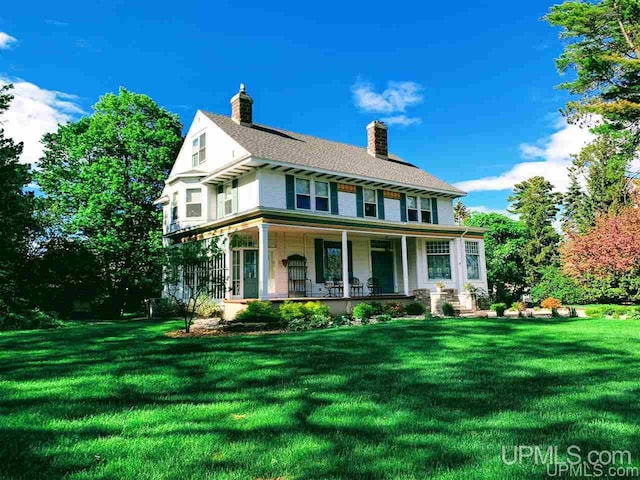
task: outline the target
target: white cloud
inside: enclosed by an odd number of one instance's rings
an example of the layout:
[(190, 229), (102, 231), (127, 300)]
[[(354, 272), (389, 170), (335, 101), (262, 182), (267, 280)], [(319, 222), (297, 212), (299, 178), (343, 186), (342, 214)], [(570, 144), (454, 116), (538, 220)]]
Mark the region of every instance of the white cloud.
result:
[[(408, 81), (389, 81), (386, 90), (379, 93), (374, 90), (374, 86), (370, 82), (358, 81), (352, 87), (355, 103), (357, 107), (367, 112), (391, 114), (382, 120), (388, 123), (405, 126), (420, 123), (420, 118), (414, 117), (409, 117), (403, 114), (408, 107), (415, 106), (423, 101), (422, 86), (416, 82)], [(394, 113), (399, 115), (390, 115)]]
[(397, 116), (386, 117), (382, 118), (382, 121), (389, 125), (396, 125), (407, 126), (415, 124), (419, 124), (423, 121), (417, 117), (409, 117), (405, 115), (395, 115)]
[(24, 149), (20, 161), (24, 163), (36, 164), (42, 155), (43, 147), (40, 141), (44, 134), (55, 131), (59, 123), (66, 123), (72, 120), (77, 116), (85, 113), (78, 103), (76, 96), (56, 91), (44, 89), (32, 83), (21, 80), (13, 80), (0, 76), (0, 86), (13, 82), (14, 88), (10, 92), (14, 97), (9, 109), (0, 117), (6, 136), (13, 138), (16, 142), (24, 142)]
[(566, 191), (568, 184), (567, 168), (571, 163), (571, 155), (577, 153), (590, 141), (594, 138), (587, 127), (582, 128), (578, 125), (568, 124), (562, 119), (554, 123), (557, 131), (533, 144), (524, 143), (520, 145), (521, 156), (529, 161), (518, 163), (509, 170), (499, 175), (459, 182), (454, 186), (468, 192), (507, 190), (512, 189), (515, 184), (534, 176), (543, 176), (548, 180), (560, 191)]
[(0, 50), (2, 49), (6, 49), (10, 48), (13, 44), (17, 42), (16, 38), (4, 32), (0, 32)]

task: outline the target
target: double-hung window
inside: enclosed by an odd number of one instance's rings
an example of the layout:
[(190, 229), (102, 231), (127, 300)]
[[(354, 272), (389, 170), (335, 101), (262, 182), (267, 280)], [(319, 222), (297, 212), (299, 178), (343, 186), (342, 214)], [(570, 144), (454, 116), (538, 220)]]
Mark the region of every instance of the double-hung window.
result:
[(202, 193), (201, 188), (195, 188), (191, 189), (186, 189), (186, 217), (191, 218), (198, 217), (202, 217)]
[(414, 196), (406, 196), (407, 210), (407, 220), (413, 222), (418, 222), (418, 198)]
[(450, 245), (448, 241), (426, 241), (426, 247), (428, 270), (428, 279), (451, 279)]
[(178, 192), (174, 192), (172, 197), (171, 208), (171, 222), (173, 223), (177, 221), (178, 219)]
[(192, 145), (192, 166), (196, 167), (202, 164), (206, 161), (206, 134), (204, 133), (193, 139)]
[(364, 205), (364, 215), (367, 217), (372, 217), (377, 218), (377, 212), (376, 191), (372, 189), (364, 189), (363, 193)]
[(296, 200), (296, 208), (310, 210), (311, 208), (311, 181), (306, 179), (296, 178), (295, 182)]
[(224, 216), (233, 214), (233, 188), (231, 183), (229, 183), (224, 186), (224, 199), (223, 197), (224, 205)]
[(314, 181), (315, 193), (315, 210), (320, 211), (329, 212), (329, 183), (325, 182)]
[(475, 241), (465, 241), (466, 266), (467, 268), (467, 279), (472, 280), (480, 280), (479, 243)]
[(431, 198), (420, 198), (421, 214), (421, 223), (433, 223), (432, 219), (431, 202)]

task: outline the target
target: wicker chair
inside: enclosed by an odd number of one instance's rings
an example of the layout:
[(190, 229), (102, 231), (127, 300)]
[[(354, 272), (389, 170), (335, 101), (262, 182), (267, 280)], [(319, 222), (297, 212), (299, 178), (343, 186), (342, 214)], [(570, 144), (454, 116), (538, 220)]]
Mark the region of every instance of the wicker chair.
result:
[(350, 283), (351, 295), (354, 296), (359, 296), (357, 295), (364, 296), (364, 291), (363, 293), (364, 288), (362, 284), (358, 278), (354, 277), (350, 279)]
[(375, 296), (380, 295), (381, 291), (380, 292), (380, 287), (379, 280), (376, 278), (372, 278), (367, 279), (367, 287), (369, 291), (369, 296)]

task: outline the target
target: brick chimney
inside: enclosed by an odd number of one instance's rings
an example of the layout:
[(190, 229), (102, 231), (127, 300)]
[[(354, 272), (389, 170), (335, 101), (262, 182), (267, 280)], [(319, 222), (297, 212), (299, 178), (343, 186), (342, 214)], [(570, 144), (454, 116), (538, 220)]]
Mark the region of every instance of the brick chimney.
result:
[(252, 126), (252, 109), (253, 99), (247, 94), (245, 85), (241, 82), (239, 91), (230, 101), (232, 108), (232, 119), (237, 123), (244, 126)]
[(368, 141), (367, 150), (370, 155), (380, 158), (387, 159), (388, 155), (387, 126), (381, 121), (376, 120), (367, 125), (367, 139)]

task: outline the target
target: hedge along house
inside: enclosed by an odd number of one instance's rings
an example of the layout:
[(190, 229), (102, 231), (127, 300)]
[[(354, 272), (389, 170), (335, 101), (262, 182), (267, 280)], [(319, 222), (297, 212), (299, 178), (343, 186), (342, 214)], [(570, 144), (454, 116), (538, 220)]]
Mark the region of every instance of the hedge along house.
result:
[(466, 194), (388, 152), (388, 132), (385, 123), (375, 121), (366, 126), (367, 148), (352, 146), (253, 123), (253, 101), (242, 84), (240, 90), (231, 100), (232, 117), (198, 110), (158, 202), (163, 206), (165, 243), (196, 241), (212, 237), (225, 239), (223, 256), (213, 260), (209, 268), (209, 294), (223, 302), (229, 310), (237, 310), (252, 299), (322, 298), (337, 312), (364, 298), (411, 300), (417, 292), (422, 299), (428, 291), (435, 295), (437, 283), (444, 282), (446, 296), (470, 308), (470, 299), (463, 288), (466, 283), (487, 290), (483, 229), (459, 226), (454, 223), (452, 200)]

